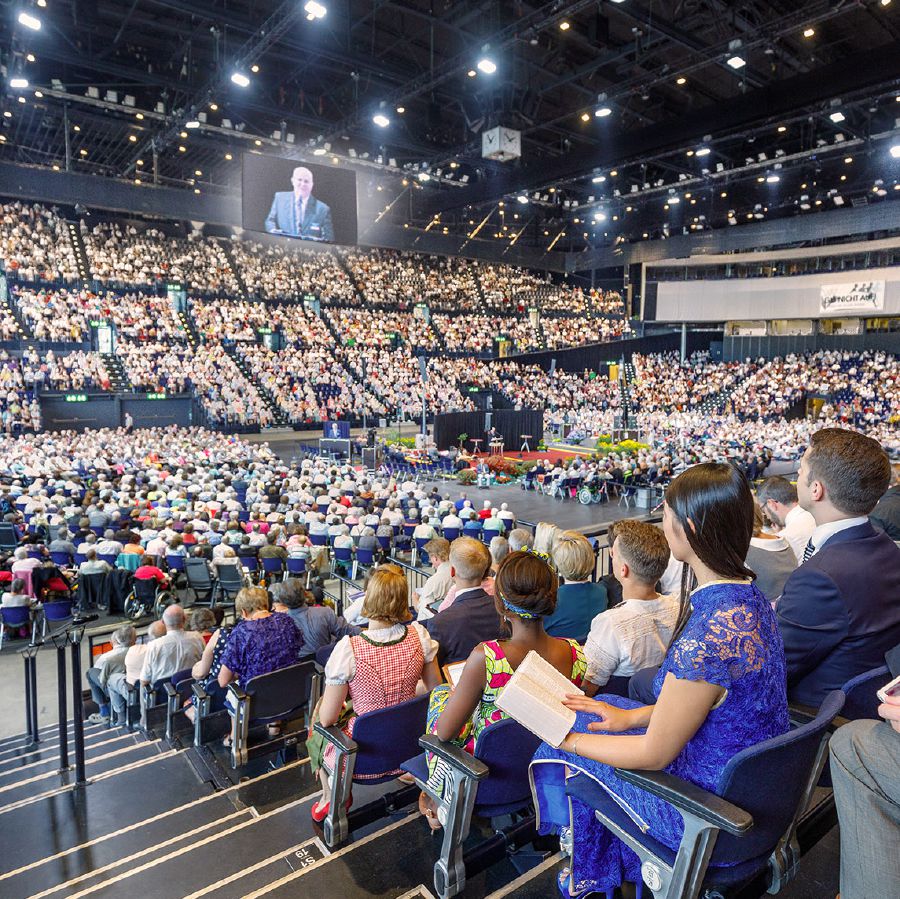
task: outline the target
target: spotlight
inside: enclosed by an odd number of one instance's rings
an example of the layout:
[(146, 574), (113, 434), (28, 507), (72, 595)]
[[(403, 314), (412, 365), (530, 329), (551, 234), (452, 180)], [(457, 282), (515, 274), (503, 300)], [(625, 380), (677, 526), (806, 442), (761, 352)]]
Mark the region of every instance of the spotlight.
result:
[(198, 129), (200, 126), (200, 122), (197, 120), (191, 120), (185, 123), (185, 128), (190, 129)]
[(425, 182), (429, 181), (431, 177), (429, 173), (425, 172), (420, 172), (418, 175), (418, 180)]
[(475, 77), (477, 73), (474, 69), (470, 69), (469, 71), (468, 69), (467, 75), (468, 77), (473, 78)]
[(241, 72), (234, 72), (231, 76), (231, 81), (238, 86), (245, 88), (249, 86), (250, 80), (248, 76)]
[(743, 58), (738, 55), (734, 55), (726, 61), (729, 66), (736, 70), (743, 68), (746, 64), (746, 62)]
[(900, 159), (900, 144), (894, 144), (890, 149), (890, 153), (892, 157), (896, 159)]
[(766, 177), (766, 182), (769, 184), (774, 184), (780, 182), (780, 176), (773, 174)]
[(327, 151), (324, 147), (318, 147), (313, 150), (313, 156), (322, 156), (326, 155)]
[(21, 11), (18, 16), (18, 23), (32, 30), (37, 31), (41, 29), (41, 20), (26, 11)]
[(831, 121), (836, 124), (842, 123), (846, 118), (844, 114), (840, 111), (836, 111), (828, 115)]
[(317, 0), (309, 0), (304, 6), (304, 10), (307, 14), (307, 20), (312, 21), (324, 18), (327, 12), (326, 7), (322, 4), (315, 1)]
[(803, 36), (806, 38), (810, 38), (814, 36), (816, 32), (814, 28), (808, 26), (803, 32)]
[(517, 196), (517, 201), (521, 204), (525, 205), (529, 202), (528, 198), (526, 195), (522, 194)]
[(676, 84), (680, 86), (682, 86), (687, 83), (685, 82), (687, 81), (686, 77), (682, 76), (680, 76), (680, 77), (676, 79)]
[(10, 79), (9, 84), (10, 87), (16, 89), (24, 89), (28, 88), (29, 84), (28, 80), (23, 77), (14, 77)]
[(589, 113), (585, 112), (583, 113), (582, 113), (580, 117), (583, 122), (587, 122), (591, 119)]
[(382, 113), (376, 113), (372, 118), (372, 122), (381, 128), (385, 128), (389, 126), (390, 120), (387, 116)]
[(564, 20), (565, 21), (560, 22), (559, 27), (561, 31), (565, 31), (569, 30), (571, 26), (569, 22)]
[(602, 106), (595, 111), (594, 116), (600, 118), (604, 118), (610, 116), (612, 113), (612, 109), (607, 106)]
[(592, 184), (598, 184), (606, 182), (606, 177), (602, 175), (597, 175), (592, 178)]
[(680, 203), (680, 198), (676, 196), (673, 196), (669, 197), (667, 202), (671, 205), (676, 205)]
[(711, 151), (710, 147), (701, 147), (696, 150), (696, 157), (704, 157), (710, 155)]
[(405, 113), (405, 111), (406, 111), (404, 106), (400, 106), (396, 107), (396, 112), (401, 115)]
[(477, 62), (477, 69), (484, 74), (490, 75), (495, 73), (497, 69), (496, 63), (488, 57), (484, 57)]

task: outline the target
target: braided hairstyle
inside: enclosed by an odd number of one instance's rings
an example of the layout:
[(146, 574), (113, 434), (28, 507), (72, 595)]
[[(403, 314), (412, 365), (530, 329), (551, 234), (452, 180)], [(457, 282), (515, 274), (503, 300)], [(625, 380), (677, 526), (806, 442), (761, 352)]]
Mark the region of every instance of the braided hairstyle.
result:
[(508, 553), (498, 566), (495, 577), (495, 605), (502, 618), (514, 613), (504, 606), (504, 600), (528, 612), (535, 617), (549, 616), (555, 611), (557, 602), (558, 577), (549, 564), (538, 556), (524, 551)]

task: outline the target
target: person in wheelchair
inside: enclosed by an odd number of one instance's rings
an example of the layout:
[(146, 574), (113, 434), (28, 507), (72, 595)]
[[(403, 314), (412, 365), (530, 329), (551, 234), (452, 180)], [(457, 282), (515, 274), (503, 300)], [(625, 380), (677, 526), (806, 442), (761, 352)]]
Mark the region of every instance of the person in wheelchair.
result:
[(559, 802), (566, 778), (575, 770), (602, 784), (634, 822), (670, 849), (678, 849), (685, 825), (675, 807), (618, 777), (615, 768), (666, 770), (713, 793), (729, 760), (744, 749), (789, 731), (784, 647), (772, 607), (753, 582), (755, 575), (744, 563), (753, 530), (753, 497), (744, 474), (731, 464), (704, 463), (685, 470), (668, 489), (663, 522), (665, 535), (676, 558), (684, 564), (679, 619), (653, 688), (656, 704), (647, 706), (607, 693), (596, 699), (571, 694), (564, 703), (578, 714), (575, 724), (558, 749), (543, 743), (530, 766), (541, 833), (557, 831), (572, 848), (571, 868), (560, 873), (560, 889), (571, 896), (591, 891), (611, 892), (625, 881), (641, 882), (639, 856), (603, 828), (589, 806), (575, 799)]
[(126, 615), (134, 619), (150, 614), (159, 615), (165, 607), (176, 600), (170, 589), (170, 578), (156, 566), (152, 557), (146, 554), (141, 560), (141, 564), (134, 573), (131, 592), (125, 602), (124, 610)]

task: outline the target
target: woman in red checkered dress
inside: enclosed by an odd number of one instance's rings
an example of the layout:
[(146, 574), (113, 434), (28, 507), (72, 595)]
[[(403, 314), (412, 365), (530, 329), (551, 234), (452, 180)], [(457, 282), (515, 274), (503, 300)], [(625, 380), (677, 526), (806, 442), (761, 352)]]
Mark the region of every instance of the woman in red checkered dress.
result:
[[(410, 621), (408, 590), (405, 576), (397, 566), (387, 565), (375, 570), (367, 587), (362, 612), (369, 620), (369, 629), (361, 635), (343, 637), (336, 646), (325, 667), (326, 688), (318, 712), (318, 719), (325, 727), (340, 723), (343, 731), (352, 737), (355, 716), (395, 705), (415, 697), (420, 679), (429, 691), (442, 680), (436, 658), (438, 645), (421, 625)], [(329, 777), (334, 765), (335, 748), (329, 744), (325, 749), (318, 771), (324, 795), (312, 806), (311, 814), (315, 821), (322, 821), (328, 813)], [(399, 771), (366, 776), (372, 778), (394, 773), (400, 775)], [(352, 703), (352, 711), (345, 704), (348, 697)], [(311, 761), (316, 762), (315, 753), (311, 751)]]

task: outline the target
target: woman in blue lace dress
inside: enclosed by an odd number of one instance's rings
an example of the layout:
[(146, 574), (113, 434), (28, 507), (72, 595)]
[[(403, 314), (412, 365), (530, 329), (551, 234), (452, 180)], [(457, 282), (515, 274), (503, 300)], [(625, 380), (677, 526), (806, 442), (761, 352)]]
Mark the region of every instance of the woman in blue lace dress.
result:
[(753, 499), (746, 477), (731, 465), (710, 463), (687, 469), (667, 489), (663, 526), (674, 556), (684, 563), (681, 615), (654, 687), (657, 703), (648, 707), (616, 696), (570, 697), (566, 704), (578, 713), (575, 726), (558, 750), (543, 743), (530, 766), (541, 832), (560, 831), (564, 843), (572, 839), (572, 865), (559, 879), (562, 894), (576, 896), (589, 891), (612, 891), (624, 881), (639, 882), (641, 868), (636, 854), (608, 832), (585, 804), (565, 796), (566, 772), (585, 772), (610, 791), (641, 828), (669, 847), (677, 850), (683, 830), (682, 818), (669, 804), (616, 777), (614, 767), (668, 771), (713, 792), (719, 792), (719, 778), (728, 760), (744, 748), (788, 731), (784, 649), (771, 606), (752, 582), (754, 575), (744, 564), (753, 529)]

